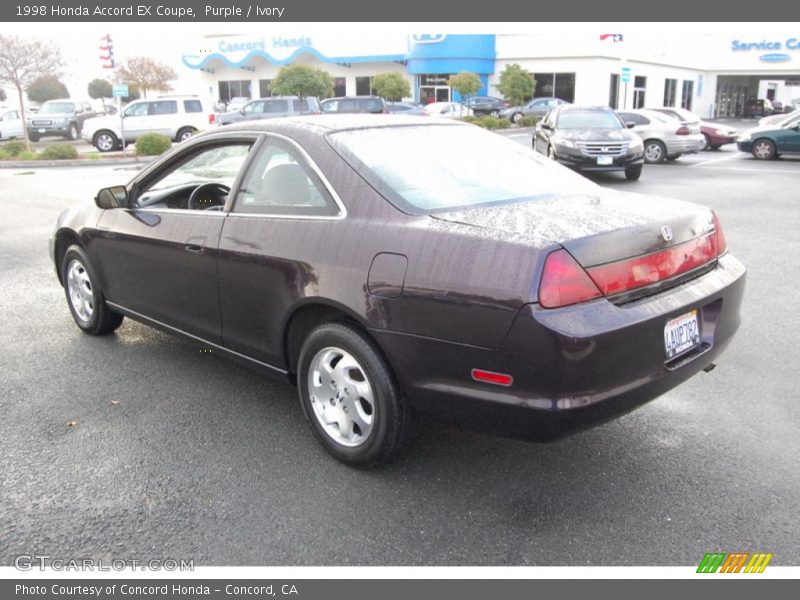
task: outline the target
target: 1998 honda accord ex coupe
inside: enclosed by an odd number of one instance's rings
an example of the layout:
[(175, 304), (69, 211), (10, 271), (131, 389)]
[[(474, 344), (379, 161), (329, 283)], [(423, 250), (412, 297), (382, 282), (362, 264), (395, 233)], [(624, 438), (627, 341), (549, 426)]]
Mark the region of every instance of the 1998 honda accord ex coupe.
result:
[(322, 115), (237, 124), (192, 138), (150, 164), (127, 185), (100, 190), (94, 202), (65, 211), (59, 219), (49, 248), (74, 321), (84, 332), (98, 336), (117, 330), (125, 316), (186, 337), (298, 384), (300, 403), (320, 443), (337, 458), (351, 464), (376, 464), (396, 453), (415, 415), (432, 416), (473, 428), (534, 441), (552, 440), (619, 415), (653, 399), (702, 370), (709, 370), (737, 331), (746, 270), (728, 251), (718, 219), (711, 210), (691, 203), (607, 190), (520, 145), (469, 124), (408, 117), (361, 115)]

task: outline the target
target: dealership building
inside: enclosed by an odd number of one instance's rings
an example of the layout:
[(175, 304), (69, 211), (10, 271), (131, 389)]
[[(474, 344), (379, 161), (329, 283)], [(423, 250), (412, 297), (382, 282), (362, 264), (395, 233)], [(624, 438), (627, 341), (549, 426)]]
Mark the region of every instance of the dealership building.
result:
[(411, 35), (383, 33), (356, 35), (283, 34), (207, 36), (200, 40), (199, 51), (183, 55), (182, 62), (209, 100), (226, 100), (238, 96), (255, 98), (271, 96), (270, 84), (284, 64), (305, 64), (326, 70), (333, 78), (335, 96), (370, 94), (372, 77), (379, 73), (398, 72), (409, 80), (413, 100), (420, 102), (458, 100), (458, 94), (446, 85), (450, 75), (466, 71), (478, 74), (484, 87), (479, 94), (500, 96), (495, 87), (505, 66), (517, 63), (536, 76), (535, 97), (554, 96), (574, 103), (629, 108), (652, 106), (682, 106), (704, 117), (739, 117), (748, 98), (767, 98), (787, 104), (800, 101), (800, 31), (755, 30), (757, 25), (723, 34), (697, 34), (675, 35), (666, 24), (662, 35), (638, 30), (630, 23), (618, 30), (566, 35), (560, 25), (530, 24), (537, 33), (501, 34), (427, 34)]

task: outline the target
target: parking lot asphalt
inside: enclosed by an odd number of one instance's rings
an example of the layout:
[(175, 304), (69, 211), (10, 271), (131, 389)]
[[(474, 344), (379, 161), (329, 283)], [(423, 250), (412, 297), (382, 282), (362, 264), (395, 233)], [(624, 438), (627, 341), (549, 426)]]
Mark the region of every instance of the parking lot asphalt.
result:
[(791, 366), (800, 329), (797, 306), (800, 205), (800, 159), (760, 163), (730, 148), (646, 167), (638, 183), (611, 174), (595, 180), (614, 189), (678, 197), (714, 207), (723, 223), (731, 251), (749, 267), (741, 330), (713, 372), (699, 376), (623, 418), (553, 444), (537, 445), (456, 430), (426, 420), (398, 461), (376, 471), (355, 470), (333, 460), (318, 445), (302, 416), (294, 388), (207, 353), (196, 345), (127, 320), (115, 335), (97, 339), (83, 334), (73, 324), (47, 255), (47, 240), (60, 210), (91, 197), (99, 187), (127, 181), (134, 171), (117, 167), (0, 170), (0, 262), (2, 327), (0, 333), (1, 428), (0, 564), (11, 565), (16, 555), (42, 551), (59, 558), (193, 558), (198, 565), (475, 565), (696, 565), (707, 551), (773, 552), (773, 565), (800, 565), (800, 447), (797, 381)]

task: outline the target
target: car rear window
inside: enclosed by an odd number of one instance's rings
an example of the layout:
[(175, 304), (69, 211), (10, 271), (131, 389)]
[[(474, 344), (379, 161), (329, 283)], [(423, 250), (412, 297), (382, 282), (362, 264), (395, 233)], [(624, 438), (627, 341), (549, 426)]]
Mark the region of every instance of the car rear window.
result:
[(184, 103), (184, 109), (186, 113), (198, 113), (203, 112), (202, 103), (198, 100), (184, 100), (183, 105)]
[(372, 128), (337, 132), (328, 135), (327, 139), (346, 161), (386, 198), (402, 210), (414, 213), (427, 213), (504, 202), (527, 200), (559, 193), (587, 193), (595, 190), (595, 185), (582, 177), (536, 154), (528, 147), (473, 126), (451, 125), (433, 125)]

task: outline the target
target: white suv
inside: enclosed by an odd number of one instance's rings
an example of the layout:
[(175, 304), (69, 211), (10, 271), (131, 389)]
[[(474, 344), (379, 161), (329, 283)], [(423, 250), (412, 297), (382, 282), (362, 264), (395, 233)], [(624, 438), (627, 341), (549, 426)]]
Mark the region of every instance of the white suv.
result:
[[(159, 133), (167, 136), (177, 142), (185, 141), (196, 131), (204, 129), (215, 124), (215, 114), (206, 108), (201, 100), (195, 96), (164, 96), (151, 100), (137, 100), (129, 103), (123, 110), (124, 136), (126, 143), (133, 142), (139, 137), (148, 133)], [(119, 115), (109, 115), (86, 120), (83, 125), (81, 134), (83, 139), (95, 146), (101, 152), (109, 152), (121, 146), (122, 135)]]

